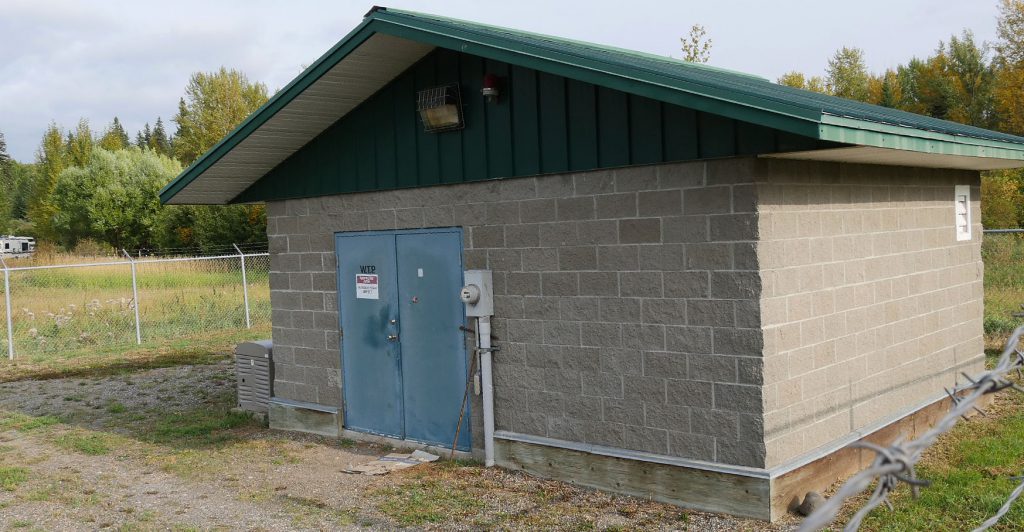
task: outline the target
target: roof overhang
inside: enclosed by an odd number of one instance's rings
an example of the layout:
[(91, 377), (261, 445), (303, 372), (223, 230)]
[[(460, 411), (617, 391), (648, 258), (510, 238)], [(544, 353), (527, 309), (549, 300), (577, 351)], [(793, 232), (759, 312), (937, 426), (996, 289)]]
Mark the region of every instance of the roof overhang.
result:
[(847, 147), (760, 155), (763, 158), (806, 160), (832, 162), (937, 168), (946, 168), (966, 170), (993, 170), (1015, 168), (1024, 166), (1024, 161), (1017, 159), (1008, 159), (924, 152), (868, 146), (853, 146)]
[(985, 171), (1024, 167), (1024, 145), (988, 139), (977, 138), (854, 119), (826, 114), (822, 117), (819, 139), (851, 145), (847, 147), (761, 155), (765, 158), (808, 160), (901, 166), (911, 166)]
[(431, 51), (433, 46), (378, 32), (369, 32), (362, 27), (356, 30), (334, 48), (312, 65), (299, 77), (283, 89), (160, 192), (161, 201), (170, 204), (226, 204), (264, 175)]
[[(1024, 139), (1019, 143), (984, 138), (986, 131), (964, 127), (965, 135), (953, 135), (848, 116), (829, 115), (820, 107), (741, 89), (744, 83), (762, 83), (735, 75), (736, 88), (706, 82), (699, 76), (678, 76), (645, 64), (641, 53), (636, 60), (573, 53), (549, 44), (557, 38), (521, 33), (515, 39), (503, 33), (507, 30), (374, 7), (362, 23), (159, 192), (161, 202), (175, 204), (222, 204), (232, 202), (240, 193), (433, 50), (442, 47), (577, 80), (803, 136), (855, 146), (847, 148), (770, 155), (774, 157), (947, 167), (983, 170), (1024, 166)], [(685, 69), (716, 70), (688, 64)]]

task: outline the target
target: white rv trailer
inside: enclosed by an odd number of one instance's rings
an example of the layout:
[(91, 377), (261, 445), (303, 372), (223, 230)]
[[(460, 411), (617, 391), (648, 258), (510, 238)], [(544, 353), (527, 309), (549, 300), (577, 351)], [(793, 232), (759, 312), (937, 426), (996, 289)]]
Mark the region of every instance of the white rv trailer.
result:
[(19, 255), (30, 254), (34, 252), (36, 243), (34, 237), (28, 237), (8, 235), (4, 236), (0, 236), (0, 254), (15, 254)]

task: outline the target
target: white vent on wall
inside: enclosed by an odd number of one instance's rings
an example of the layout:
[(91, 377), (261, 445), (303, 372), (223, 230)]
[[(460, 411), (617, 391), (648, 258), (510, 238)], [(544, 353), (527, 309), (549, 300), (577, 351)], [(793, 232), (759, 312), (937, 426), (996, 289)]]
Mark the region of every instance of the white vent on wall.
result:
[(955, 225), (957, 241), (964, 241), (971, 240), (970, 190), (969, 185), (956, 185), (954, 193), (955, 197)]

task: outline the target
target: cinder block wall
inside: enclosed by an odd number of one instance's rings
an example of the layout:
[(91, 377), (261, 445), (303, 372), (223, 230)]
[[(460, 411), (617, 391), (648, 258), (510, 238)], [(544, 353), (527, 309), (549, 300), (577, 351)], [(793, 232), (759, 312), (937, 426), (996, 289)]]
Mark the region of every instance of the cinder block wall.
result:
[(759, 467), (764, 465), (762, 371), (755, 185), (749, 158), (644, 167), (286, 201), (268, 203), (277, 396), (338, 407), (341, 401), (341, 375), (333, 233), (340, 231), (456, 226), (465, 228), (465, 267), (492, 269), (496, 296), (495, 330), (501, 347), (495, 362), (496, 424), (500, 430), (688, 458)]
[[(759, 207), (759, 261), (762, 268), (764, 351), (766, 467), (775, 466), (879, 421), (905, 413), (954, 384), (960, 371), (975, 372), (983, 369), (981, 233), (978, 172), (768, 160), (757, 163)], [(958, 184), (972, 185), (973, 240), (957, 243), (954, 230), (954, 186)]]

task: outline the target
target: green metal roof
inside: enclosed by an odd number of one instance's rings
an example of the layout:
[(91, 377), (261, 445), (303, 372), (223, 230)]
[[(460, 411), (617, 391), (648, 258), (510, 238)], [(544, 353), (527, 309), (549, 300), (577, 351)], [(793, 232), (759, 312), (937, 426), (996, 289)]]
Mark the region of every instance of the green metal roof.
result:
[[(169, 202), (291, 102), (374, 35), (385, 35), (429, 46), (447, 48), (587, 82), (771, 128), (825, 141), (938, 155), (987, 159), (988, 163), (978, 163), (977, 168), (1024, 166), (1024, 138), (920, 115), (783, 86), (755, 76), (659, 56), (583, 42), (425, 14), (374, 7), (360, 25), (161, 191), (161, 201)], [(238, 191), (230, 197), (210, 196), (216, 202), (230, 201)], [(264, 172), (244, 178), (256, 181)]]

